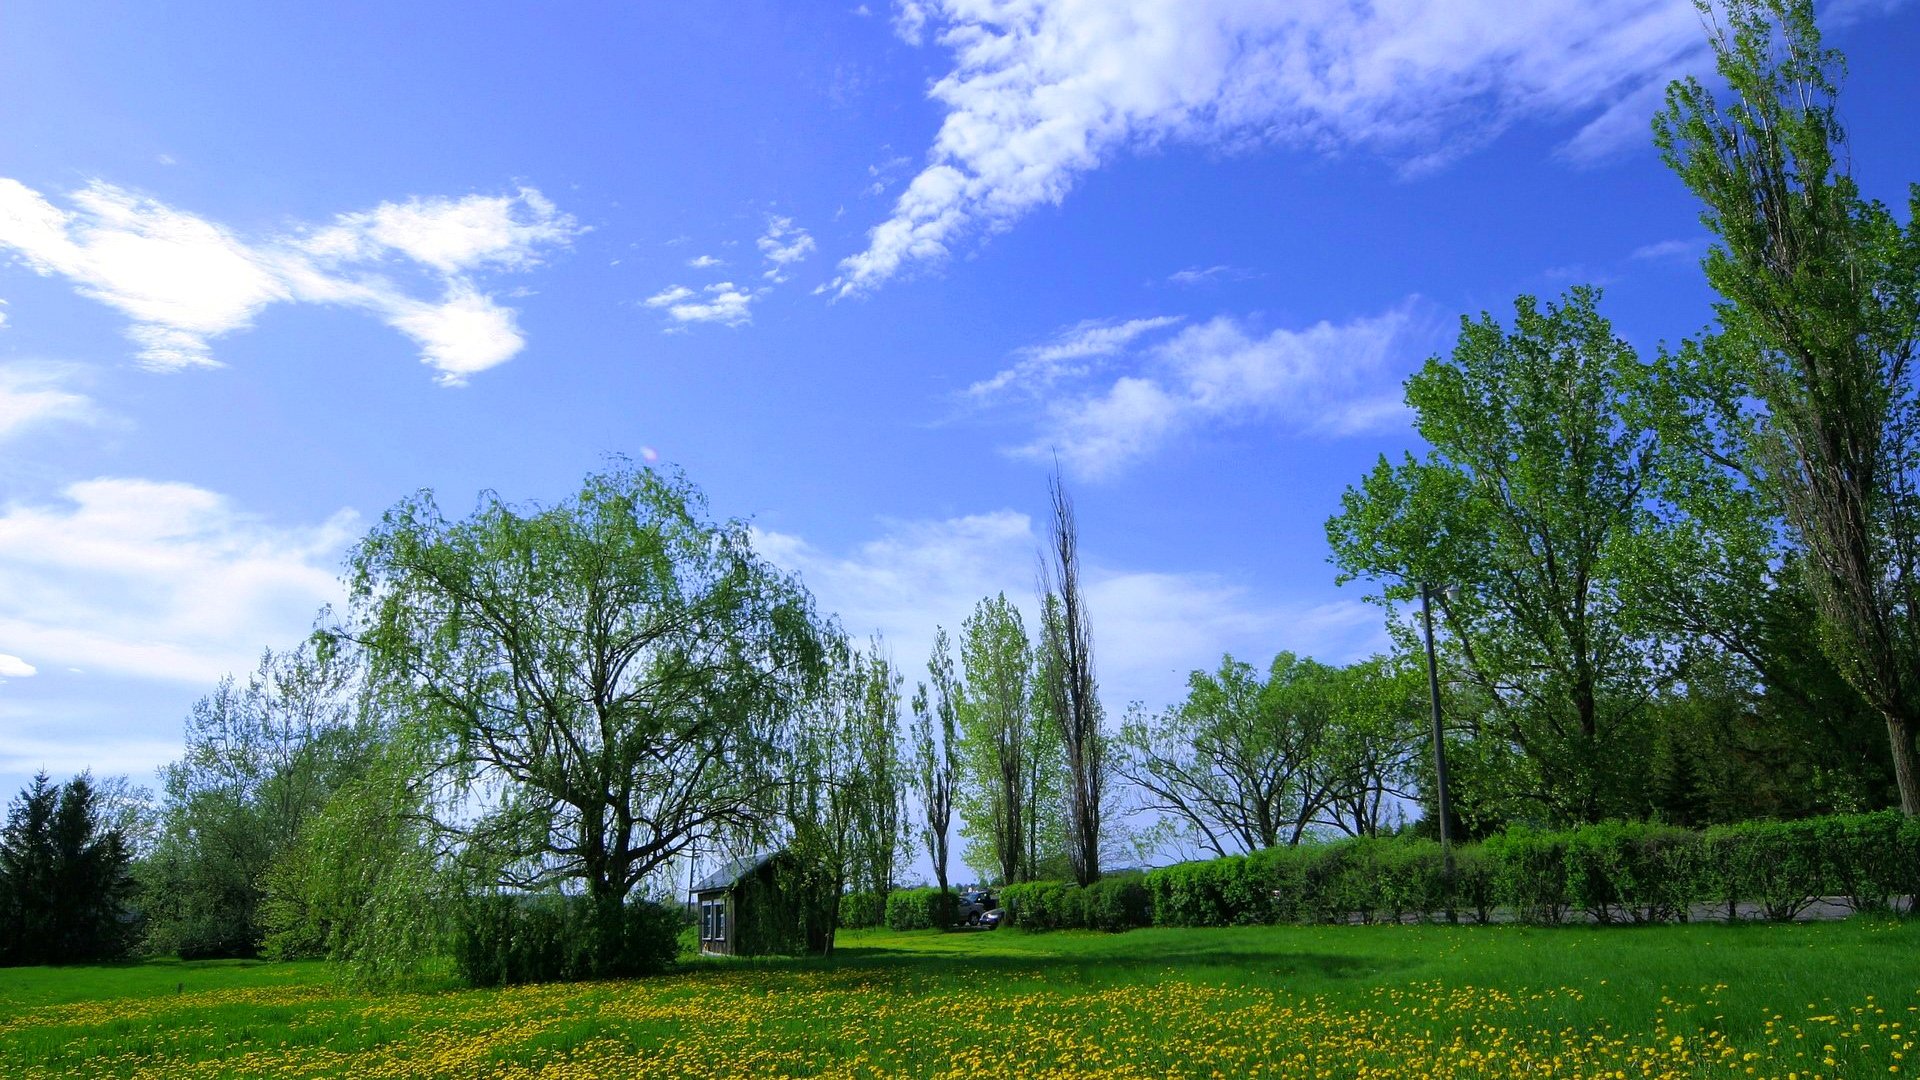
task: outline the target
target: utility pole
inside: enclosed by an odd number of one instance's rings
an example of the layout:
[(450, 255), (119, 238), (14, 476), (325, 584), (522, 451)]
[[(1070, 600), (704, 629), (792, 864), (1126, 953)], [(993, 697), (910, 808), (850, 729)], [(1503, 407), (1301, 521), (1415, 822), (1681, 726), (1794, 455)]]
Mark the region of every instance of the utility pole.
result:
[(1443, 872), (1450, 888), (1454, 873), (1449, 812), (1447, 770), (1431, 607), (1432, 585), (1422, 582), (1420, 586), (1421, 608), (1424, 627), (1429, 684), (1433, 745), (1435, 759), (1434, 810), (1443, 857)]

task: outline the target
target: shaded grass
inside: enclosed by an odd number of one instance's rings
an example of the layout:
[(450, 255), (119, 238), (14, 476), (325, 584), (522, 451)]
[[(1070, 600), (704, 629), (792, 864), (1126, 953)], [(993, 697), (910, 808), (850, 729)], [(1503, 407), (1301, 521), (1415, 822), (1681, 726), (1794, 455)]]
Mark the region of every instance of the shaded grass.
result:
[(372, 994), (338, 986), (323, 965), (212, 962), (0, 971), (0, 1076), (107, 1075), (458, 1075), (544, 1071), (552, 1075), (811, 1075), (1117, 1073), (1347, 1075), (1600, 1075), (1601, 1065), (1632, 1066), (1628, 1075), (1904, 1075), (1910, 1055), (1899, 1048), (1920, 1020), (1920, 922), (1862, 918), (1836, 923), (1622, 927), (1366, 926), (1146, 929), (1124, 935), (847, 931), (833, 958), (693, 959), (673, 976), (629, 983)]

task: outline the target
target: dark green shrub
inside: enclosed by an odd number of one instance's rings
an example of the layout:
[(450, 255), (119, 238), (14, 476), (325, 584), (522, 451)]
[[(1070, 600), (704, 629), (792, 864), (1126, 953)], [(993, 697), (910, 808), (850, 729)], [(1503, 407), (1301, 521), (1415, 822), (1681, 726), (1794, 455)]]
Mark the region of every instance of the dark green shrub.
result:
[(1489, 838), (1483, 847), (1494, 865), (1493, 890), (1498, 904), (1512, 909), (1515, 918), (1522, 921), (1551, 924), (1563, 921), (1569, 902), (1566, 871), (1567, 835), (1516, 828), (1504, 834)]
[(1784, 921), (1793, 919), (1825, 891), (1823, 856), (1819, 846), (1820, 826), (1811, 822), (1765, 822), (1755, 821), (1715, 827), (1705, 834), (1706, 881), (1711, 895), (1723, 903), (1730, 918), (1740, 900), (1756, 903), (1767, 918)]
[(584, 897), (551, 895), (485, 894), (470, 897), (460, 904), (455, 916), (452, 953), (457, 973), (472, 986), (485, 986), (649, 975), (665, 970), (677, 957), (684, 914), (642, 899), (605, 909)]
[(1887, 910), (1899, 899), (1920, 892), (1920, 851), (1903, 833), (1911, 824), (1900, 812), (1891, 810), (1871, 814), (1834, 816), (1809, 820), (1803, 824), (1813, 832), (1813, 841), (1821, 854), (1821, 893), (1846, 896), (1855, 910)]
[(1612, 822), (1579, 828), (1566, 840), (1566, 876), (1573, 903), (1585, 909), (1596, 921), (1609, 922), (1622, 917), (1637, 923), (1685, 920), (1694, 901), (1711, 894), (1703, 879), (1705, 854), (1699, 834), (1672, 826), (1635, 822)]
[(954, 892), (929, 887), (912, 889), (896, 889), (888, 895), (885, 913), (885, 926), (895, 930), (949, 929), (956, 921), (958, 899)]
[(1079, 891), (1084, 905), (1083, 927), (1110, 932), (1118, 932), (1151, 925), (1152, 903), (1142, 873), (1129, 873), (1105, 877)]
[(1496, 862), (1480, 844), (1454, 848), (1454, 873), (1443, 902), (1443, 908), (1482, 924), (1488, 923), (1496, 906), (1495, 891)]
[(871, 929), (882, 925), (885, 913), (885, 900), (878, 894), (870, 892), (854, 892), (842, 897), (839, 909), (839, 927), (847, 929)]

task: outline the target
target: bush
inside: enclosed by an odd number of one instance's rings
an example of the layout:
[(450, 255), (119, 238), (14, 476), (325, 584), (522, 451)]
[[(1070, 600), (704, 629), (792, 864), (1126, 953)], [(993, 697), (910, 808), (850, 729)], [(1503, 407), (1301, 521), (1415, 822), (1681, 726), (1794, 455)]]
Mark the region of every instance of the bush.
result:
[(1566, 867), (1567, 835), (1538, 832), (1524, 828), (1515, 828), (1505, 834), (1489, 838), (1484, 847), (1494, 866), (1492, 880), (1494, 896), (1499, 904), (1511, 908), (1516, 918), (1522, 921), (1553, 924), (1562, 921), (1569, 903)]
[(1704, 835), (1707, 894), (1724, 904), (1730, 919), (1740, 901), (1757, 902), (1766, 918), (1784, 921), (1793, 919), (1825, 891), (1822, 854), (1818, 843), (1821, 826), (1812, 822), (1767, 822), (1755, 821), (1715, 827)]
[(1000, 904), (1010, 922), (1026, 929), (1040, 931), (1072, 927), (1074, 923), (1068, 912), (1067, 890), (1073, 887), (1066, 883), (1055, 881), (1012, 883), (999, 891)]
[(663, 972), (677, 957), (685, 915), (659, 904), (637, 899), (605, 912), (586, 897), (495, 893), (472, 896), (461, 903), (456, 914), (452, 950), (456, 972), (471, 985), (483, 987), (523, 983), (637, 976)]
[(1087, 929), (1117, 932), (1153, 924), (1153, 903), (1144, 874), (1128, 873), (1106, 877), (1084, 887), (1067, 882), (1051, 881), (1021, 883), (1005, 887), (999, 895), (1009, 921), (1028, 930)]
[(1152, 905), (1143, 874), (1129, 873), (1104, 877), (1083, 890), (1086, 928), (1112, 932), (1118, 932), (1151, 925)]
[(1711, 893), (1702, 885), (1705, 853), (1699, 834), (1671, 826), (1648, 823), (1613, 822), (1577, 828), (1566, 841), (1566, 876), (1573, 901), (1602, 923), (1623, 915), (1632, 922), (1685, 921), (1695, 900)]
[(949, 929), (957, 920), (958, 899), (954, 892), (929, 887), (925, 888), (895, 890), (888, 895), (885, 911), (885, 926), (895, 930)]
[(886, 902), (880, 894), (869, 892), (856, 892), (845, 895), (841, 900), (839, 911), (839, 927), (847, 929), (869, 929), (881, 926), (884, 921)]

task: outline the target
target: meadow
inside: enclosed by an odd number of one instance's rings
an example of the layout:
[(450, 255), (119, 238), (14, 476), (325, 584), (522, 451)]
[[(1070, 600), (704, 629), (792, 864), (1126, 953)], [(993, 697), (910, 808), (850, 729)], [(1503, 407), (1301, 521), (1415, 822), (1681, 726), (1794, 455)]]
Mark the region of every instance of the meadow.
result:
[(0, 970), (0, 1076), (15, 1078), (122, 1076), (589, 1077), (655, 1076), (1226, 1077), (1826, 1077), (1906, 1075), (1916, 1063), (1913, 1033), (1920, 1019), (1920, 922), (1861, 917), (1838, 923), (1535, 928), (1518, 926), (1300, 926), (1049, 933), (845, 932), (832, 959), (691, 960), (670, 976), (640, 981), (467, 990), (446, 983), (378, 993), (341, 986), (321, 964), (207, 962)]

